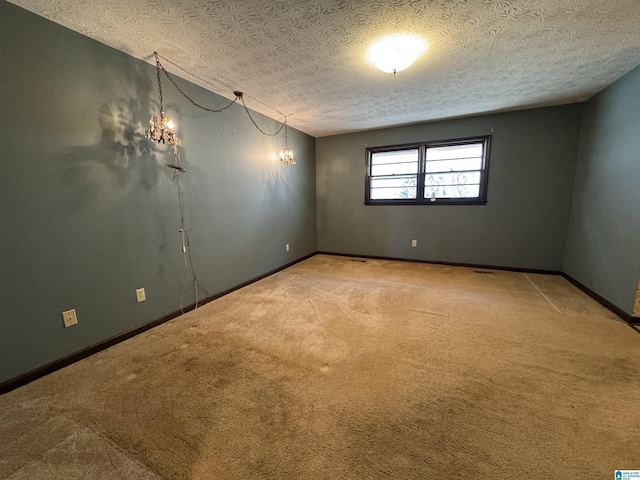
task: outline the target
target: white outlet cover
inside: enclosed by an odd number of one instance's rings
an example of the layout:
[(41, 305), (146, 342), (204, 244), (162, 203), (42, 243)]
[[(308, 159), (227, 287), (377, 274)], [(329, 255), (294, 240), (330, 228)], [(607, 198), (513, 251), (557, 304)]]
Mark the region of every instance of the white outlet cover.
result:
[(139, 289), (136, 289), (136, 298), (138, 303), (142, 302), (146, 300), (146, 295), (144, 287)]
[(288, 244), (285, 245), (285, 250), (288, 252), (290, 249), (290, 245)]
[(71, 326), (75, 325), (78, 323), (75, 309), (74, 309), (62, 312), (64, 327), (67, 328)]

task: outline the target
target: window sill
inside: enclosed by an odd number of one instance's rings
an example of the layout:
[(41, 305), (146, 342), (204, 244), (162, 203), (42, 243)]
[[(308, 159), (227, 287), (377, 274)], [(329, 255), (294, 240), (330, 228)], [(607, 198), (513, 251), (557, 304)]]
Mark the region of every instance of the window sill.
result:
[(475, 200), (465, 199), (463, 200), (437, 200), (433, 202), (428, 200), (426, 201), (406, 200), (369, 200), (364, 202), (366, 206), (374, 206), (378, 205), (383, 206), (416, 205), (426, 206), (445, 205), (487, 205), (487, 200)]

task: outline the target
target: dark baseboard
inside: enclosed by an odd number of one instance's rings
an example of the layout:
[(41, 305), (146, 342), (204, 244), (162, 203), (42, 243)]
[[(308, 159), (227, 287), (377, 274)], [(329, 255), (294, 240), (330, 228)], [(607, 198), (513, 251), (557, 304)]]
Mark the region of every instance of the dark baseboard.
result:
[[(195, 302), (181, 310), (177, 310), (145, 324), (122, 333), (59, 359), (21, 375), (0, 383), (0, 395), (4, 394), (83, 359), (151, 329), (195, 309)], [(299, 259), (284, 265), (229, 289), (215, 294), (205, 299), (198, 304), (199, 307), (209, 302), (224, 296), (276, 273), (311, 257), (317, 254), (314, 252)]]
[(640, 333), (640, 318), (630, 315), (623, 310), (579, 282), (567, 274), (560, 271), (500, 266), (451, 262), (437, 261), (378, 256), (369, 256), (353, 254), (326, 252), (320, 251), (316, 254), (321, 254), (346, 257), (387, 260), (420, 263), (463, 267), (483, 269), (509, 271), (523, 273), (549, 274), (562, 276), (575, 286), (618, 316)]
[(382, 260), (398, 261), (438, 265), (453, 266), (492, 270), (511, 271), (513, 272), (558, 275), (562, 273), (558, 271), (504, 266), (500, 266), (481, 264), (463, 263), (429, 260), (413, 259), (398, 257), (393, 257), (366, 255), (339, 253), (319, 251), (316, 254), (321, 254), (337, 256), (358, 258)]
[[(636, 331), (640, 334), (640, 318), (632, 316), (565, 273), (559, 271), (477, 264), (425, 260), (377, 256), (371, 256), (319, 251), (314, 252), (243, 283), (204, 299), (199, 306), (224, 296), (276, 273), (318, 254), (366, 259), (374, 259), (475, 268), (480, 269), (510, 271), (524, 273), (561, 275), (571, 283), (614, 313), (626, 322)], [(105, 340), (21, 375), (0, 383), (0, 396), (33, 381), (126, 340), (191, 311), (195, 308), (195, 302), (182, 310), (177, 310), (157, 319)]]
[(135, 336), (179, 316), (181, 312), (177, 311), (117, 335), (61, 358), (42, 366), (6, 381), (0, 383), (0, 395), (4, 394), (81, 360)]
[(632, 316), (623, 310), (581, 283), (562, 271), (561, 275), (568, 281), (608, 309), (632, 326), (635, 325), (640, 325), (640, 318)]

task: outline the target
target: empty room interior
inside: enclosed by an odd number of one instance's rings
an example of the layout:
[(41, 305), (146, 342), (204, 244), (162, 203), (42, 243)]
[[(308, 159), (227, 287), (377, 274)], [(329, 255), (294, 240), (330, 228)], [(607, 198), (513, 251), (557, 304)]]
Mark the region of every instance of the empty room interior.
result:
[(304, 479), (559, 478), (640, 478), (640, 4), (635, 0), (370, 1), (352, 0), (135, 0), (0, 0), (0, 213), (0, 479)]

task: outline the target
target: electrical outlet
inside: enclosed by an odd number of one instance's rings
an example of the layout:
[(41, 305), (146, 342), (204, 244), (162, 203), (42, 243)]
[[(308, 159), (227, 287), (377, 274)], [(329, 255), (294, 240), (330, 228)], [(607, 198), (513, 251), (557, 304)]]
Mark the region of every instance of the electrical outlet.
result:
[(136, 289), (136, 298), (138, 303), (145, 301), (146, 299), (145, 289), (143, 288), (139, 288), (141, 289)]
[(75, 309), (74, 309), (62, 312), (64, 327), (67, 328), (71, 326), (75, 325), (78, 323)]
[(417, 239), (416, 241), (415, 239), (411, 241), (411, 246), (413, 247), (417, 247)]
[(289, 252), (290, 248), (290, 246), (291, 245), (287, 244), (285, 246), (285, 251), (288, 252)]

